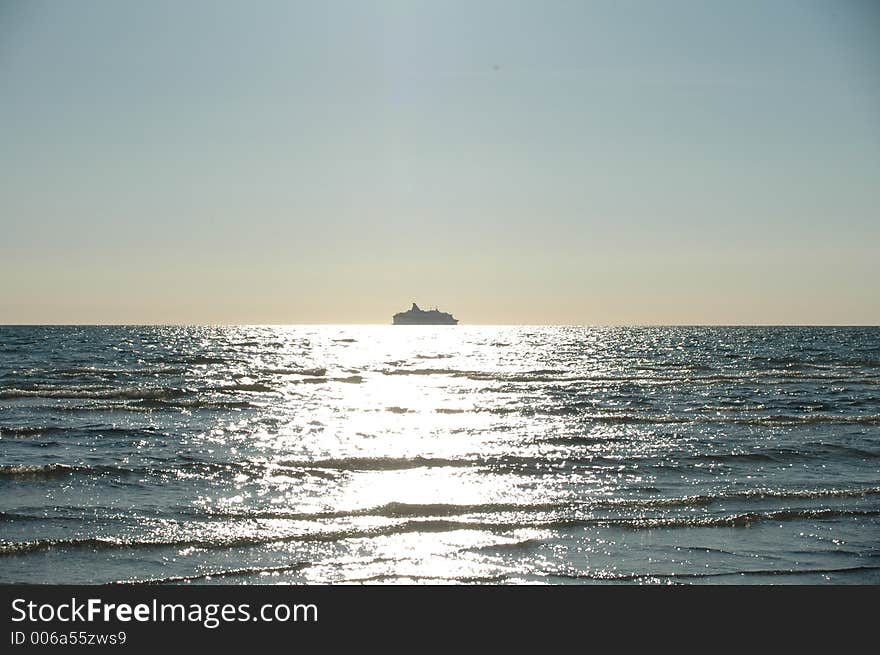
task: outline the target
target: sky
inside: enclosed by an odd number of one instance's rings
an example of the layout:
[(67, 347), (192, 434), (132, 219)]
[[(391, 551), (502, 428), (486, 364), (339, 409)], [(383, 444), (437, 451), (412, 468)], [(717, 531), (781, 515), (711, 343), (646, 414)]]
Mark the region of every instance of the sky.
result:
[(413, 302), (451, 312), (465, 324), (880, 324), (880, 3), (865, 1), (719, 1), (403, 0), (268, 1), (0, 0), (0, 323), (385, 323)]

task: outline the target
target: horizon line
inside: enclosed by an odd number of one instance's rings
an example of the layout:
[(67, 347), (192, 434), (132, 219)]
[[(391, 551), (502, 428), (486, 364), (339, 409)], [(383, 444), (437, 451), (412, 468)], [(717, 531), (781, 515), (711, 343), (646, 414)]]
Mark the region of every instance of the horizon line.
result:
[(859, 327), (870, 328), (879, 328), (880, 323), (648, 323), (501, 323), (469, 323), (453, 325), (396, 325), (389, 323), (350, 322), (346, 323), (284, 323), (280, 322), (262, 323), (228, 322), (176, 322), (135, 323), (117, 322), (95, 323), (62, 322), (32, 323), (10, 323), (0, 322), (0, 328), (7, 327), (385, 327), (408, 328), (439, 327), (447, 328), (466, 327), (580, 327), (584, 328), (647, 327), (776, 327), (853, 328)]

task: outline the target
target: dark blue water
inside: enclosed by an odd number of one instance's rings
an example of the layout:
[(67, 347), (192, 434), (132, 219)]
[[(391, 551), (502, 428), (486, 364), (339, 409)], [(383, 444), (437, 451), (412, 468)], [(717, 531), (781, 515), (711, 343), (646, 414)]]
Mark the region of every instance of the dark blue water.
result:
[(880, 328), (320, 327), (0, 327), (0, 582), (66, 583), (132, 581), (275, 583), (428, 582), (549, 583), (880, 583)]

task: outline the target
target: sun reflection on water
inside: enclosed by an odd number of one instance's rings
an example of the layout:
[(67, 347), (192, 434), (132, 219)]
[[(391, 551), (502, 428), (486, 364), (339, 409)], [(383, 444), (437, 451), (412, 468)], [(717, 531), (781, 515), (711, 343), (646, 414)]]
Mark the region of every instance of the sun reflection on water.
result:
[(70, 568), (69, 581), (115, 580), (328, 582), (568, 582), (640, 579), (661, 582), (679, 574), (704, 575), (708, 564), (726, 570), (805, 566), (834, 568), (845, 558), (858, 568), (865, 540), (876, 534), (876, 385), (877, 337), (855, 330), (778, 330), (723, 328), (651, 328), (250, 326), (75, 329), (63, 361), (47, 355), (45, 370), (2, 351), (9, 364), (0, 428), (6, 503), (4, 529), (3, 549), (18, 554), (32, 580), (60, 554), (83, 565)]

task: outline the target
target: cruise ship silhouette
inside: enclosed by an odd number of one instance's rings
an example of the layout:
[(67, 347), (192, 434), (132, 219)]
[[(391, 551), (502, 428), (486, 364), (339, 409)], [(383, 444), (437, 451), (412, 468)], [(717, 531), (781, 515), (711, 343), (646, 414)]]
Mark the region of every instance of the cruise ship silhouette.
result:
[(458, 324), (458, 320), (453, 317), (451, 313), (440, 312), (437, 308), (425, 311), (419, 308), (414, 301), (410, 310), (398, 313), (393, 316), (393, 325), (454, 325)]

